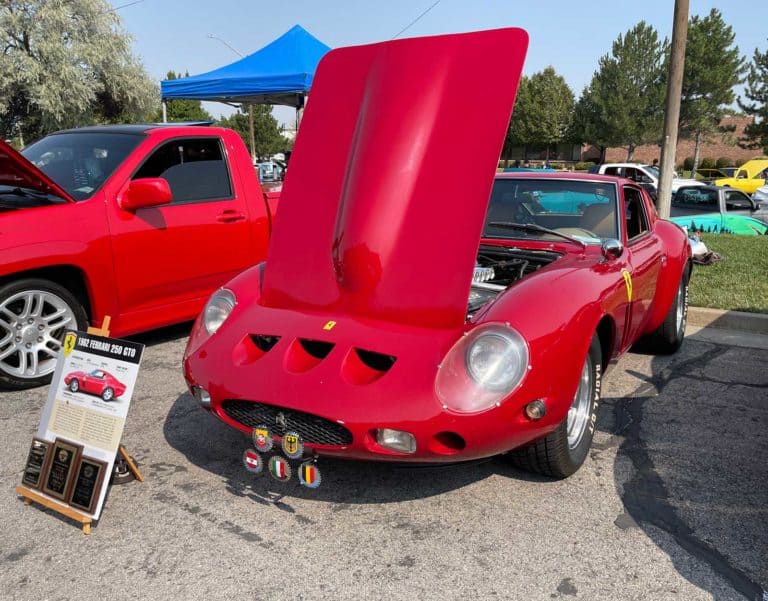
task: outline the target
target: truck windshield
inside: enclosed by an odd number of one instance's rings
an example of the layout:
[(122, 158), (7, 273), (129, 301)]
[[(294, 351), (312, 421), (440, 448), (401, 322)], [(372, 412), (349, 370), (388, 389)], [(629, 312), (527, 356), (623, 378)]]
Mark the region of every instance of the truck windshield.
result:
[(22, 150), (21, 154), (41, 170), (76, 200), (82, 200), (92, 196), (130, 153), (143, 139), (143, 135), (116, 133), (90, 132), (73, 132), (52, 135), (45, 137)]

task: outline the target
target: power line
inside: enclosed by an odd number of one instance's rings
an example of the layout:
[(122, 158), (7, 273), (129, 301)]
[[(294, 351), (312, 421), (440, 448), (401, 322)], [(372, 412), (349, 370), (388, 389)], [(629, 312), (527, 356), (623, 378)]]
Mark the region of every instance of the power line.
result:
[(424, 16), (440, 3), (441, 0), (437, 0), (428, 8), (419, 15), (405, 27), (400, 31), (394, 35), (392, 39), (396, 38), (407, 30), (417, 22)]
[(120, 6), (114, 7), (111, 9), (104, 12), (115, 12), (123, 8), (125, 8), (142, 2), (145, 0), (135, 0), (132, 2), (130, 2)]

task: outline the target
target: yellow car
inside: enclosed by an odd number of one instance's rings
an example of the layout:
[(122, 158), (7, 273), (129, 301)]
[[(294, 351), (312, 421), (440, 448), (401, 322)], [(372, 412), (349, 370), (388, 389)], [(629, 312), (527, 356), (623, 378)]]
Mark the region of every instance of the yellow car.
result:
[(749, 194), (753, 194), (758, 188), (768, 183), (768, 159), (754, 159), (746, 162), (737, 170), (734, 177), (714, 180), (715, 185), (720, 186), (727, 186), (739, 189)]

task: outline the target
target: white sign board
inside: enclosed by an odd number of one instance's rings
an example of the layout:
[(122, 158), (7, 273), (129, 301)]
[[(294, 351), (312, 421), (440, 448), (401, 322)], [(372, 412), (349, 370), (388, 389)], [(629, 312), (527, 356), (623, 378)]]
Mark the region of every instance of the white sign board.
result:
[(67, 331), (38, 429), (37, 437), (53, 442), (58, 437), (83, 446), (83, 456), (107, 462), (106, 474), (93, 513), (87, 514), (95, 519), (99, 517), (121, 439), (143, 352), (144, 345), (128, 341), (108, 338), (74, 331)]

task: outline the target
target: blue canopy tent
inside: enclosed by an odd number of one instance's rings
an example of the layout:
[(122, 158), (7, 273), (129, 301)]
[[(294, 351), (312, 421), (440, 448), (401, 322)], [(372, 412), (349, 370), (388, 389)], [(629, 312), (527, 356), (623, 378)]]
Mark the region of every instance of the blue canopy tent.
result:
[(257, 103), (286, 105), (301, 108), (304, 102), (304, 96), (309, 92), (318, 61), (331, 49), (298, 25), (296, 25), (287, 32), (263, 48), (235, 62), (210, 72), (175, 80), (165, 80), (161, 82), (161, 94), (163, 101), (174, 99), (192, 99), (233, 103)]

